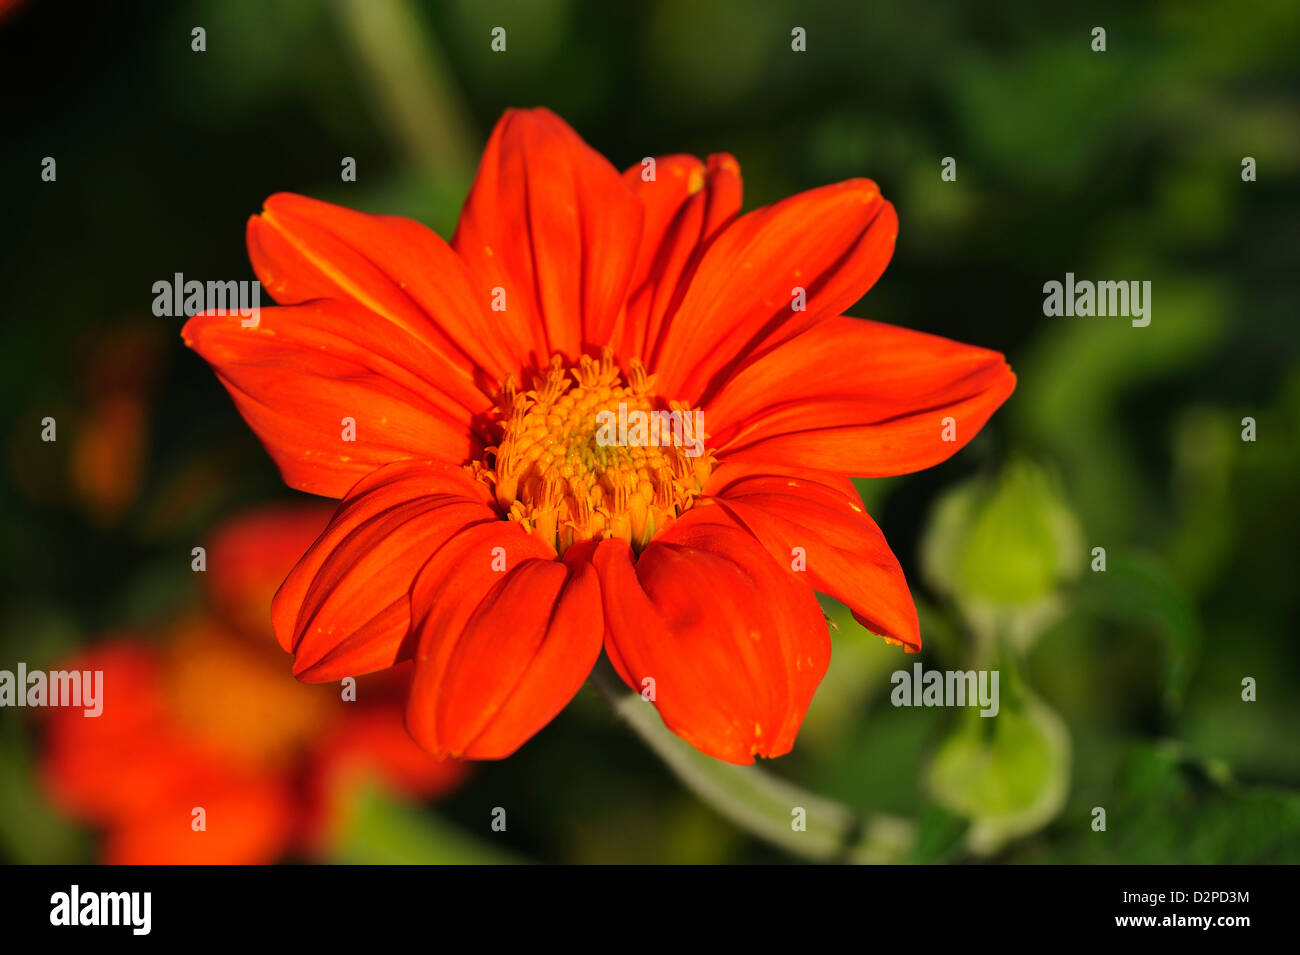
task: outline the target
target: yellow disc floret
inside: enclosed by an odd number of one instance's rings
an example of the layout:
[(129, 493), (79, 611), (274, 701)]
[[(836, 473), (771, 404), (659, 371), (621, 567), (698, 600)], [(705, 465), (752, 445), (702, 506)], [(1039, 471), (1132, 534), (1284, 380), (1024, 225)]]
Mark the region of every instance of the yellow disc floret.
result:
[(632, 361), (625, 379), (607, 347), (598, 361), (584, 355), (576, 367), (568, 368), (557, 355), (544, 374), (535, 376), (532, 390), (517, 394), (513, 379), (506, 380), (498, 410), (502, 431), (501, 441), (475, 473), (491, 483), (505, 515), (552, 546), (559, 555), (576, 542), (617, 536), (639, 550), (695, 502), (715, 462), (705, 446), (701, 413), (676, 402), (661, 403), (653, 393), (654, 379), (637, 359)]

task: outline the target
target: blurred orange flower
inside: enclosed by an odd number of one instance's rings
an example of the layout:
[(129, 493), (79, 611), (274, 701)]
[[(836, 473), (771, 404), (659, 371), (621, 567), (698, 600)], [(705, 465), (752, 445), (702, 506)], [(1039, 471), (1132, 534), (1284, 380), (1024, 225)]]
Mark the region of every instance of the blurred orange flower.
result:
[(0, 0), (0, 21), (3, 21), (16, 11), (27, 1), (25, 0)]
[[(314, 682), (416, 661), (406, 725), (430, 752), (477, 758), (506, 757), (547, 723), (575, 695), (603, 650), (627, 684), (654, 702), (668, 727), (705, 753), (739, 764), (788, 752), (829, 661), (830, 639), (814, 590), (836, 596), (869, 629), (914, 652), (921, 646), (916, 613), (901, 567), (846, 476), (894, 476), (938, 464), (969, 441), (1013, 390), (1015, 379), (1000, 353), (842, 315), (879, 278), (892, 254), (898, 218), (873, 181), (856, 179), (806, 192), (742, 216), (740, 166), (728, 155), (649, 158), (621, 175), (552, 112), (509, 110), (494, 130), (450, 246), (416, 221), (364, 214), (295, 195), (273, 195), (246, 229), (252, 267), (281, 308), (264, 309), (255, 327), (213, 312), (188, 321), (184, 340), (210, 363), (292, 487), (344, 500), (327, 531), (300, 562), (275, 598), (273, 624), (301, 679)], [(660, 444), (622, 423), (677, 414), (675, 440)]]
[(66, 812), (106, 830), (103, 860), (115, 864), (226, 864), (270, 862), (289, 853), (316, 855), (327, 850), (345, 823), (356, 784), (370, 777), (407, 796), (434, 796), (455, 786), (467, 772), (465, 763), (436, 760), (415, 745), (403, 728), (400, 701), (405, 686), (396, 673), (358, 682), (354, 702), (344, 702), (340, 688), (305, 687), (286, 673), (269, 631), (269, 604), (276, 585), (324, 526), (330, 509), (312, 505), (268, 508), (231, 521), (218, 532), (208, 550), (209, 604), (176, 623), (160, 641), (115, 634), (58, 668), (103, 671), (103, 712), (90, 718), (77, 708), (48, 709), (41, 771), (56, 804)]
[(150, 432), (150, 401), (160, 375), (164, 351), (162, 334), (156, 326), (130, 322), (100, 333), (86, 344), (86, 353), (79, 366), (83, 403), (71, 448), (71, 474), (75, 495), (87, 512), (99, 523), (108, 524), (120, 519), (135, 502), (142, 488), (149, 450)]

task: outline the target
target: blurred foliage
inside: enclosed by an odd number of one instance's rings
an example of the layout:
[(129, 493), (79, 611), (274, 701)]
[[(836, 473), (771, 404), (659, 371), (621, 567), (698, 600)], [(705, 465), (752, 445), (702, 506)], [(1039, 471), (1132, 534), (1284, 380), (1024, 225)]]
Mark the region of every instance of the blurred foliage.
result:
[(1232, 780), (1223, 765), (1189, 759), (1178, 745), (1145, 743), (1131, 746), (1114, 778), (1103, 788), (1094, 784), (1087, 787), (1106, 811), (1106, 831), (1091, 829), (1093, 807), (1077, 804), (1066, 815), (1074, 821), (1057, 843), (1025, 844), (1008, 861), (1153, 864), (1199, 864), (1294, 863), (1300, 851), (1300, 793), (1275, 787), (1243, 785)]
[(390, 798), (381, 790), (369, 786), (358, 797), (359, 804), (353, 812), (344, 840), (334, 851), (333, 862), (345, 864), (385, 864), (389, 865), (464, 864), (469, 865), (502, 864), (514, 861), (509, 855), (495, 850), (487, 842), (472, 838), (430, 814), (413, 810), (407, 803)]
[[(78, 5), (30, 0), (0, 25), (4, 101), (1, 444), (0, 667), (47, 664), (79, 641), (163, 620), (188, 598), (188, 550), (216, 520), (248, 503), (291, 496), (210, 371), (179, 343), (179, 323), (149, 316), (151, 282), (175, 272), (249, 278), (242, 228), (266, 196), (281, 189), (419, 219), (449, 235), (490, 124), (506, 106), (547, 104), (621, 167), (654, 153), (730, 151), (742, 162), (748, 208), (850, 175), (871, 175), (898, 207), (902, 231), (891, 268), (853, 313), (1003, 350), (1020, 376), (1018, 390), (973, 444), (946, 464), (913, 476), (857, 484), (907, 572), (921, 613), (925, 668), (1004, 667), (1001, 716), (889, 705), (889, 674), (915, 662), (864, 631), (832, 600), (835, 658), (795, 752), (770, 769), (856, 810), (893, 813), (916, 822), (912, 859), (1080, 862), (1300, 861), (1300, 712), (1295, 541), (1300, 538), (1300, 343), (1295, 280), (1300, 239), (1300, 9), (1292, 0), (1108, 2), (1084, 10), (1020, 0), (992, 6), (941, 0), (889, 5), (813, 0), (667, 0), (641, 5), (572, 0), (332, 3), (244, 0)], [(696, 800), (587, 692), (511, 760), (486, 766), (433, 815), (368, 798), (339, 857), (344, 861), (510, 858), (594, 862), (787, 861)], [(32, 767), (38, 739), (20, 713), (0, 712), (0, 855), (19, 862), (93, 858), (93, 842), (48, 812)], [(1043, 318), (1041, 287), (1065, 274), (1153, 281), (1153, 323), (1142, 330), (1118, 320)], [(40, 157), (58, 156), (58, 184), (38, 182)], [(489, 831), (492, 806), (509, 807), (509, 832)], [(59, 442), (39, 442), (43, 416), (59, 419)], [(339, 182), (340, 157), (357, 158), (358, 182)], [(507, 27), (508, 54), (491, 53), (489, 30)], [(190, 52), (192, 26), (207, 27), (208, 52)], [(808, 53), (790, 53), (790, 29), (807, 29)], [(1107, 28), (1107, 52), (1090, 51), (1094, 25)], [(943, 156), (957, 159), (957, 181), (939, 179)], [(1091, 809), (1107, 808), (1108, 831), (1091, 830)], [(1258, 181), (1241, 181), (1244, 156), (1258, 161)], [(1245, 676), (1258, 680), (1258, 701), (1241, 700)], [(1092, 548), (1106, 548), (1106, 572), (1091, 570)], [(1257, 441), (1240, 439), (1245, 416), (1257, 420)]]
[(977, 708), (961, 711), (956, 729), (940, 743), (928, 767), (927, 778), (930, 791), (938, 804), (972, 821), (965, 840), (972, 851), (985, 856), (1001, 848), (1009, 839), (1035, 830), (1054, 817), (1065, 803), (1069, 781), (1070, 741), (1068, 731), (1058, 716), (1023, 688), (1004, 678), (1013, 671), (1004, 668), (1000, 707), (996, 716), (984, 717)]
[(922, 544), (920, 559), (926, 581), (934, 590), (953, 599), (968, 623), (987, 642), (1000, 630), (1023, 646), (1060, 612), (1059, 588), (1080, 573), (1084, 553), (1082, 535), (1076, 519), (1063, 501), (1054, 481), (1038, 468), (1018, 461), (994, 478), (975, 478), (946, 492), (936, 504)]

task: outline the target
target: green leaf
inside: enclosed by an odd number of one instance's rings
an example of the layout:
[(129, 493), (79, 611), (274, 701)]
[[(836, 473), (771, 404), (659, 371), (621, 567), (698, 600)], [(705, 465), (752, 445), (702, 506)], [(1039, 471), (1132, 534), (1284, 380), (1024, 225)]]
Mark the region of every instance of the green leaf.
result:
[(930, 805), (925, 808), (918, 821), (916, 843), (907, 861), (913, 864), (926, 864), (946, 862), (958, 854), (969, 829), (969, 821), (963, 817), (947, 811), (938, 806)]
[[(1300, 862), (1300, 794), (1293, 789), (1245, 785), (1232, 781), (1222, 765), (1189, 758), (1179, 743), (1134, 744), (1113, 781), (1084, 795), (1060, 824), (1069, 826), (1069, 836), (1038, 861), (1107, 864), (1295, 864)], [(1094, 805), (1106, 809), (1106, 831), (1098, 832), (1091, 829), (1091, 813)]]
[(1079, 591), (1079, 605), (1092, 612), (1128, 623), (1150, 626), (1158, 632), (1165, 644), (1164, 704), (1172, 710), (1181, 706), (1193, 670), (1201, 634), (1196, 612), (1185, 592), (1172, 577), (1159, 559), (1145, 555), (1113, 552), (1107, 554), (1107, 571), (1089, 574)]
[(345, 864), (454, 865), (504, 864), (518, 861), (505, 852), (467, 835), (434, 815), (392, 797), (379, 787), (370, 786), (360, 790), (351, 823), (334, 853), (333, 862)]

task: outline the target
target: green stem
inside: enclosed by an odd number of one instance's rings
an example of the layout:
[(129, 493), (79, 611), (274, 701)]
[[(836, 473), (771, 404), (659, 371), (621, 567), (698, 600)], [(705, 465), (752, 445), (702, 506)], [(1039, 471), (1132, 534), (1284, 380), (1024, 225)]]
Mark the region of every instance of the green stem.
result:
[(450, 94), (451, 82), (439, 49), (408, 0), (344, 0), (339, 6), (346, 36), (353, 44), (376, 102), (391, 133), (413, 162), (428, 172), (444, 174), (449, 170), (466, 171), (474, 169), (473, 134), (456, 98)]
[[(737, 826), (759, 838), (794, 855), (819, 862), (880, 863), (900, 861), (911, 848), (914, 838), (912, 824), (903, 819), (878, 815), (863, 816), (834, 801), (819, 797), (753, 766), (739, 766), (725, 763), (700, 753), (666, 728), (652, 705), (624, 684), (603, 655), (590, 680), (615, 710), (693, 793)], [(796, 807), (805, 810), (806, 831), (793, 828)]]

